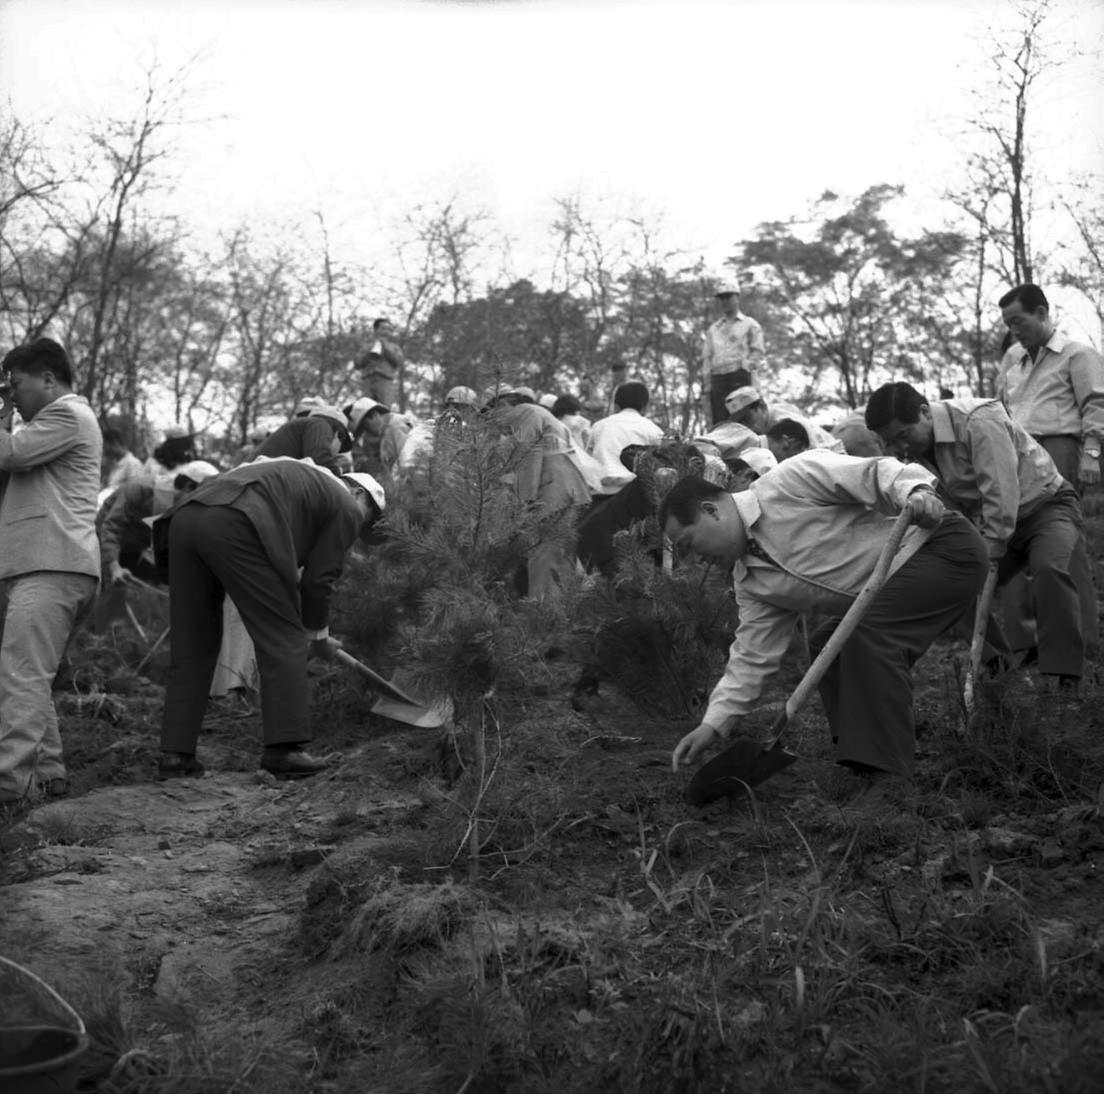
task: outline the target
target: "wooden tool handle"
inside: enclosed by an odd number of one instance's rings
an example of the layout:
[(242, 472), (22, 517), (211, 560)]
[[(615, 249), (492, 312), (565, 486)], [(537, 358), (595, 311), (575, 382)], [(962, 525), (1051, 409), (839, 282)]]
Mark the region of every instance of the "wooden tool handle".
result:
[(771, 727), (771, 736), (774, 740), (803, 707), (809, 697), (856, 628), (870, 603), (884, 585), (894, 558), (912, 518), (907, 506), (899, 515), (870, 575), (864, 587), (852, 603), (836, 628), (787, 701), (784, 709)]

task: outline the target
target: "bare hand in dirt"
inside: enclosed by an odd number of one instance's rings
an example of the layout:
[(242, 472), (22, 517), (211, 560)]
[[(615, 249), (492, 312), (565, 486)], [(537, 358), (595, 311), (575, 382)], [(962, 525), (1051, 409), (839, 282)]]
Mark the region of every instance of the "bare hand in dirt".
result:
[(335, 660), (337, 652), (343, 648), (342, 643), (331, 635), (324, 638), (311, 640), (309, 647), (309, 654), (322, 660), (331, 661)]
[(122, 566), (118, 561), (113, 561), (109, 567), (109, 578), (112, 586), (119, 586), (127, 584), (131, 582), (134, 576), (129, 569)]
[(723, 737), (718, 728), (708, 723), (702, 723), (682, 738), (674, 750), (672, 756), (672, 770), (677, 773), (681, 765), (693, 762), (710, 744), (722, 742)]
[(938, 525), (944, 514), (945, 508), (942, 502), (933, 491), (925, 489), (916, 489), (908, 496), (907, 505), (913, 522), (924, 528), (932, 528)]

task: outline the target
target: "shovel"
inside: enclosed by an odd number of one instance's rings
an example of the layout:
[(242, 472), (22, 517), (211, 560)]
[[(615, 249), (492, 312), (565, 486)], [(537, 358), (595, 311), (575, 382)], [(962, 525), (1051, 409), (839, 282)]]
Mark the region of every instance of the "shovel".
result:
[(686, 801), (699, 807), (723, 796), (736, 796), (759, 784), (796, 761), (797, 756), (780, 745), (781, 738), (856, 628), (871, 601), (884, 585), (894, 556), (911, 521), (911, 514), (906, 508), (899, 516), (867, 582), (801, 680), (770, 728), (770, 738), (765, 744), (746, 738), (738, 739), (697, 771), (686, 789)]
[(403, 723), (425, 728), (435, 728), (444, 724), (452, 715), (452, 703), (447, 699), (428, 706), (405, 692), (344, 650), (339, 648), (336, 652), (336, 660), (366, 677), (380, 695), (371, 708), (372, 712)]
[(979, 675), (984, 644), (998, 574), (996, 565), (991, 566), (978, 599), (971, 642), (968, 673), (964, 687), (963, 700), (965, 717), (963, 731), (968, 731), (973, 723), (976, 687)]

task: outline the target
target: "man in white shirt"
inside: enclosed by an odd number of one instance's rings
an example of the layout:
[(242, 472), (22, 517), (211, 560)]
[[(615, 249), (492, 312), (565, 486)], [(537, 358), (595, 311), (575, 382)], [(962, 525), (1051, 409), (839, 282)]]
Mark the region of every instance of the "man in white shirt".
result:
[(734, 389), (752, 384), (754, 371), (765, 361), (765, 348), (762, 328), (756, 320), (739, 311), (740, 287), (737, 281), (733, 280), (719, 285), (715, 295), (723, 315), (707, 329), (704, 336), (702, 370), (702, 387), (711, 425), (724, 421), (728, 415), (724, 402), (726, 395)]
[(652, 446), (661, 443), (663, 436), (662, 428), (643, 416), (649, 401), (649, 390), (641, 381), (626, 381), (618, 386), (614, 394), (615, 413), (591, 425), (588, 452), (600, 464), (601, 490), (595, 497), (605, 499), (615, 494), (636, 476), (621, 463), (621, 452), (630, 445)]
[(774, 402), (768, 403), (757, 389), (751, 386), (744, 386), (729, 393), (724, 403), (730, 421), (743, 425), (757, 434), (764, 435), (773, 426), (783, 419), (789, 419), (804, 427), (811, 448), (824, 449), (844, 454), (845, 450), (841, 440), (812, 422), (795, 407), (787, 403)]

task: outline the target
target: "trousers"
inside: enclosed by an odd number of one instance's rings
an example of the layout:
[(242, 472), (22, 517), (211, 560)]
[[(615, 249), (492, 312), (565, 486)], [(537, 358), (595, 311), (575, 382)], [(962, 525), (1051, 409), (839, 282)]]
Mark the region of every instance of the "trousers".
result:
[(304, 743), (310, 740), (307, 641), (295, 597), (273, 568), (250, 519), (232, 507), (189, 504), (173, 515), (169, 533), (170, 634), (171, 654), (161, 732), (162, 750), (194, 754), (219, 654), (223, 627), (223, 599), (231, 597), (255, 646), (259, 678), (264, 745)]
[(91, 575), (53, 571), (39, 571), (0, 581), (0, 799), (18, 799), (32, 789), (34, 782), (66, 777), (57, 716), (51, 697), (52, 684), (72, 631), (94, 599), (98, 582)]
[[(987, 550), (977, 531), (963, 516), (949, 512), (921, 548), (888, 579), (818, 686), (841, 764), (874, 768), (912, 779), (915, 739), (911, 669), (933, 641), (972, 610), (988, 569)], [(843, 617), (825, 621), (810, 638), (811, 653), (816, 657)]]

